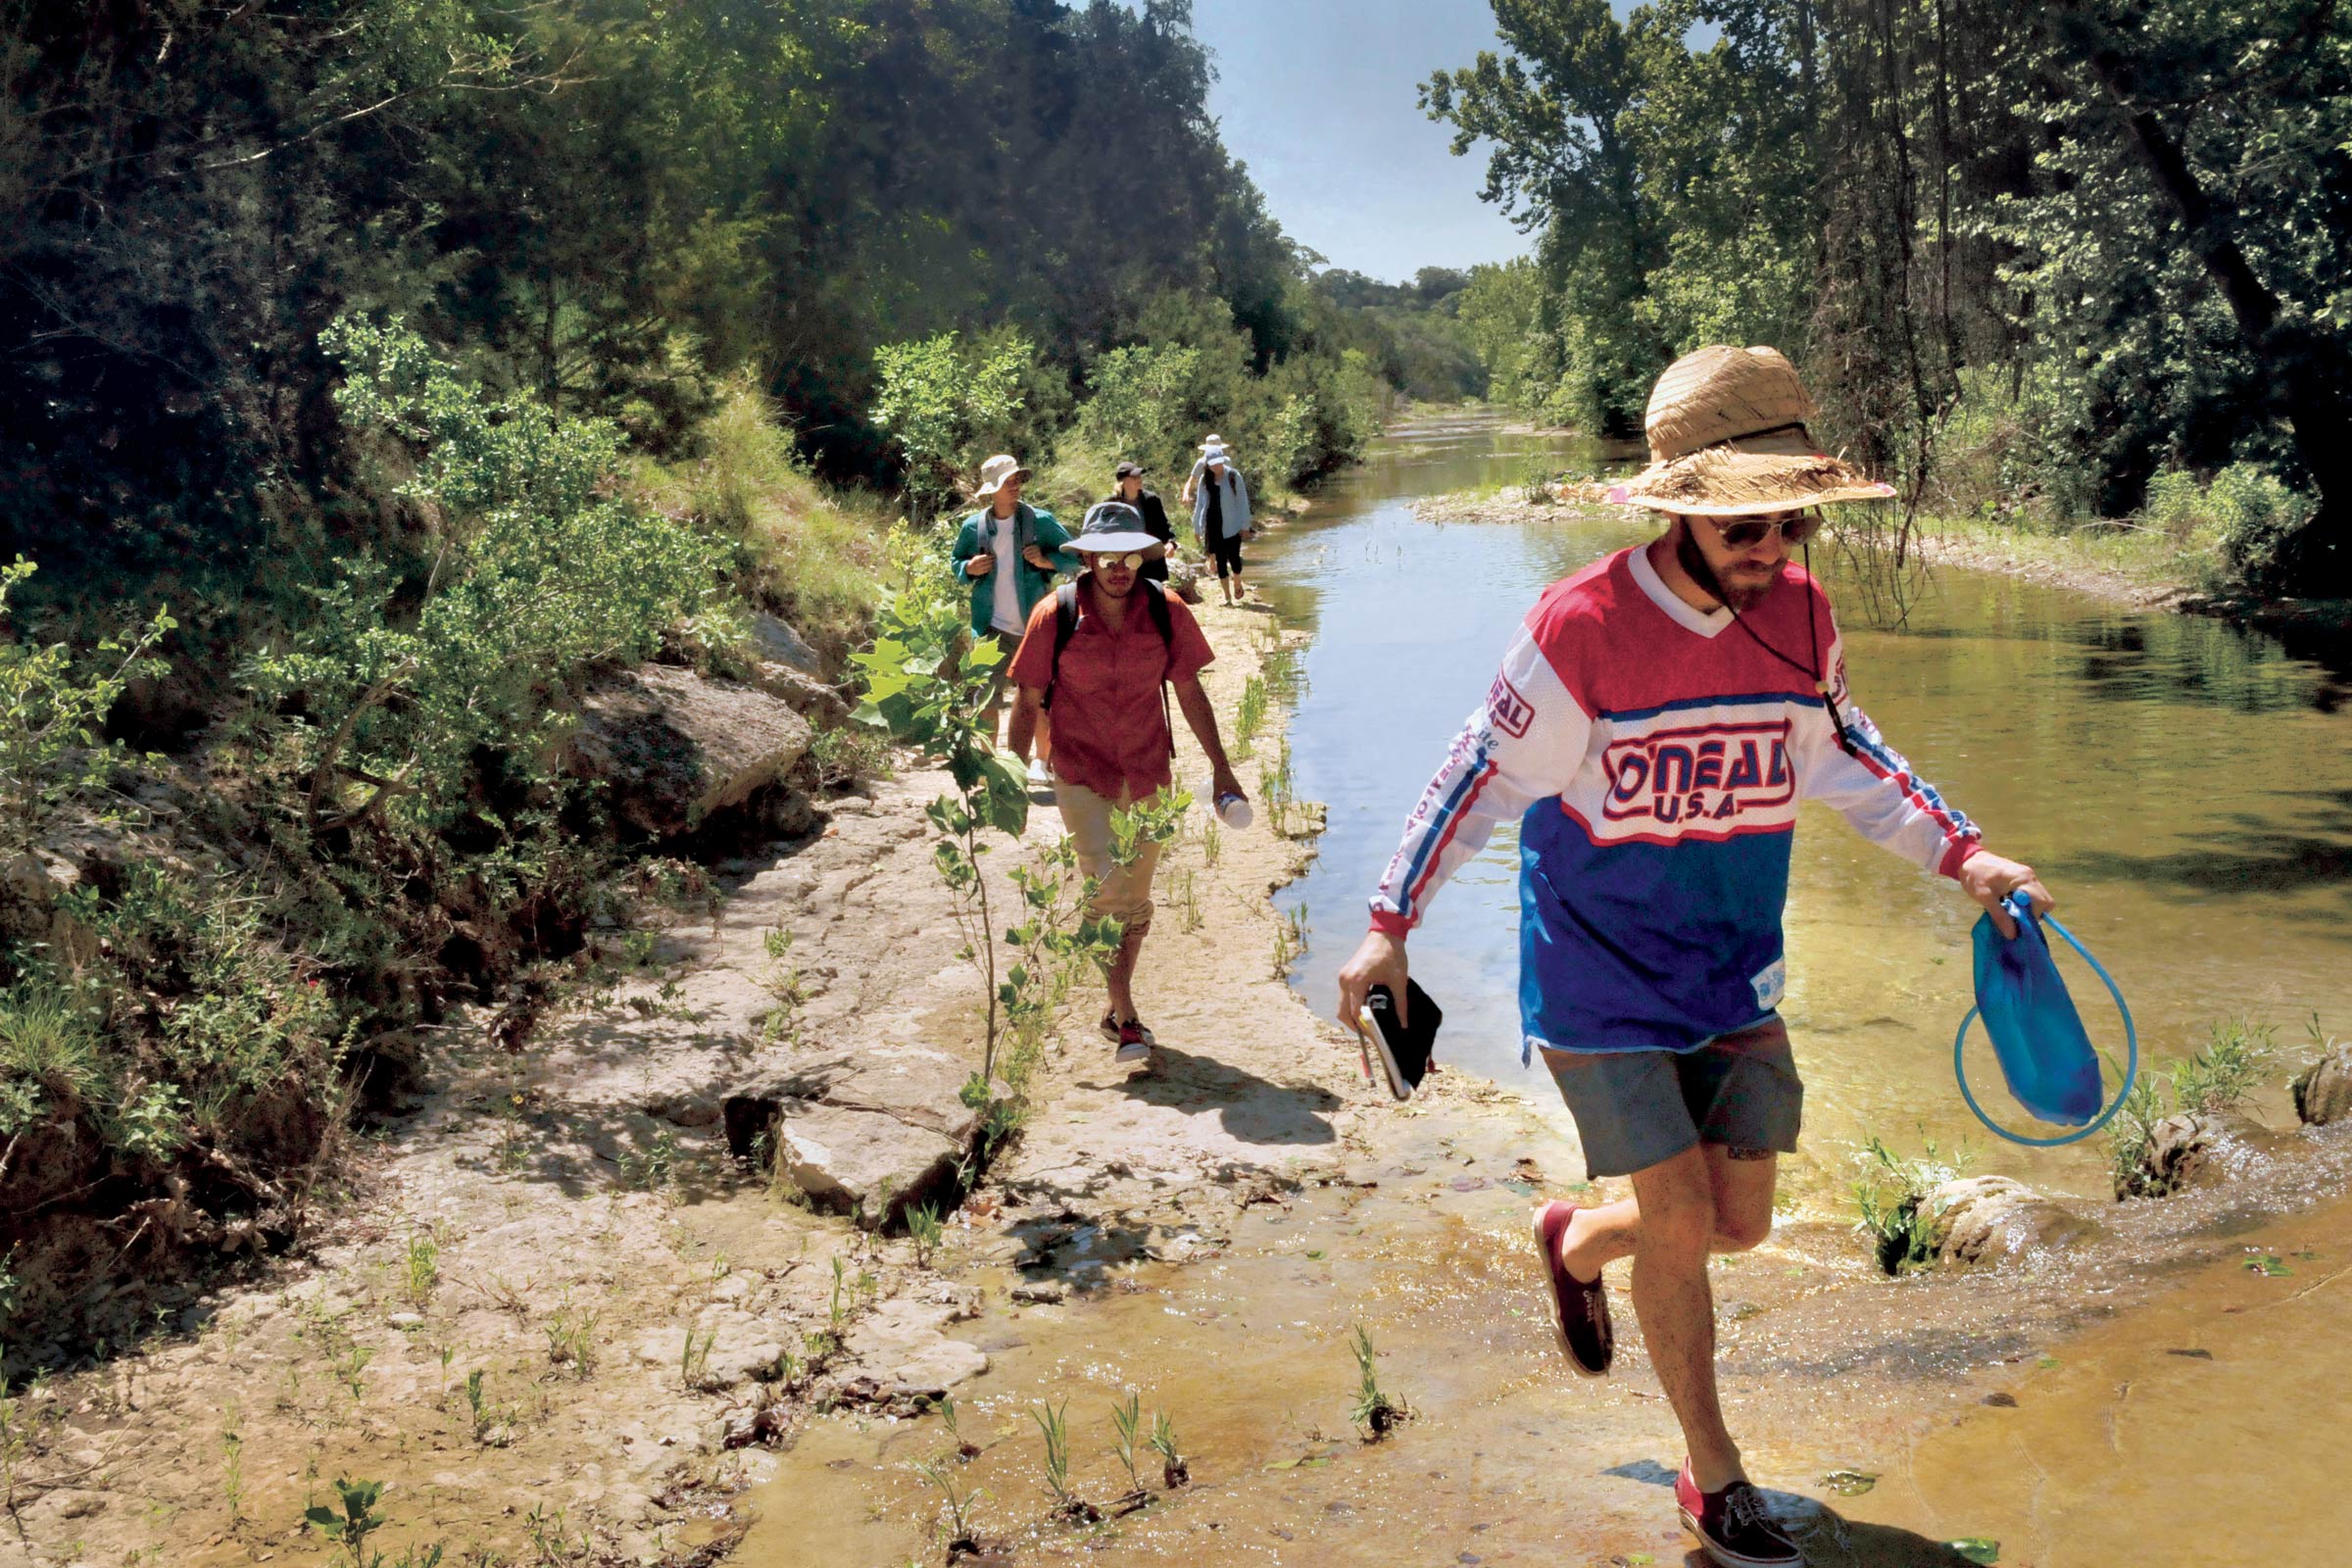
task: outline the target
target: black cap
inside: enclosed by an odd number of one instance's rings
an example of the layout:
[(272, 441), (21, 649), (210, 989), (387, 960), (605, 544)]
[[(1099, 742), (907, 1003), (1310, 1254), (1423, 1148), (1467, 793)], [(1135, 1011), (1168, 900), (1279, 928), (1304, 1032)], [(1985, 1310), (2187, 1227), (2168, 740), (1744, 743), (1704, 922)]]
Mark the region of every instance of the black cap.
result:
[(1142, 477), (1147, 470), (1139, 464), (1132, 462), (1121, 462), (1117, 466), (1114, 476), (1118, 481), (1131, 476)]

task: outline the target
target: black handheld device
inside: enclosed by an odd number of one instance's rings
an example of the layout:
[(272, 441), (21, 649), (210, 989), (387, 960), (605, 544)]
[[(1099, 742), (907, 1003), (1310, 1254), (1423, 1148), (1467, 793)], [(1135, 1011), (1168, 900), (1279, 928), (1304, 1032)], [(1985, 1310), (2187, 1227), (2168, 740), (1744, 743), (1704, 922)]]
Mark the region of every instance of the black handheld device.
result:
[(1435, 1038), (1444, 1018), (1442, 1010), (1415, 980), (1407, 979), (1408, 1023), (1398, 1023), (1394, 993), (1385, 984), (1370, 987), (1366, 1009), (1372, 1019), (1371, 1044), (1377, 1048), (1394, 1098), (1400, 1102), (1408, 1100), (1429, 1072), (1432, 1063)]

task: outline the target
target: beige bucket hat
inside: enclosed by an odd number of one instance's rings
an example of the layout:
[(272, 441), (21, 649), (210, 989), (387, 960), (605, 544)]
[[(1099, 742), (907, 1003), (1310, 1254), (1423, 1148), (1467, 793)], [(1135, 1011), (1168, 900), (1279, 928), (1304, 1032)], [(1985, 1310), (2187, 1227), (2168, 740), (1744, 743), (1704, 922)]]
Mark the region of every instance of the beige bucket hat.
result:
[(972, 493), (975, 500), (992, 500), (1005, 480), (1017, 476), (1024, 481), (1031, 476), (1031, 470), (1022, 465), (1012, 456), (1003, 454), (988, 458), (982, 466), (979, 482)]
[(1817, 411), (1790, 363), (1774, 348), (1708, 345), (1679, 359), (1660, 375), (1646, 407), (1645, 428), (1651, 463), (1641, 474), (1606, 491), (1606, 503), (1713, 518), (1765, 514), (1831, 503), (1888, 500), (1895, 496), (1893, 487), (1872, 480), (1850, 464), (1821, 452), (1805, 427)]

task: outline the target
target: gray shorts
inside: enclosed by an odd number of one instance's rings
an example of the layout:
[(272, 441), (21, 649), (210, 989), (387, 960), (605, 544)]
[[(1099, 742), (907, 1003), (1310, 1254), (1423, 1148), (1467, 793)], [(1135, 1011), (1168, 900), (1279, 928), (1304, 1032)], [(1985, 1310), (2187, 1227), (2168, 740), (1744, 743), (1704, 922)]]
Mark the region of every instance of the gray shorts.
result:
[(1690, 1051), (1571, 1052), (1545, 1049), (1542, 1055), (1578, 1126), (1590, 1178), (1629, 1175), (1665, 1161), (1701, 1143), (1726, 1147), (1737, 1155), (1794, 1152), (1800, 1128), (1803, 1093), (1784, 1024), (1775, 1018)]

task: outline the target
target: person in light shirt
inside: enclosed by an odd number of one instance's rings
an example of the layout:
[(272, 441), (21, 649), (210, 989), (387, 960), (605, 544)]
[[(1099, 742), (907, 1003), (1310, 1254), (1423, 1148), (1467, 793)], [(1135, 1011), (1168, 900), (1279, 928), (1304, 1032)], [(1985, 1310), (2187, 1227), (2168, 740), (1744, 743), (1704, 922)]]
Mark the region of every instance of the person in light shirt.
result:
[[(994, 742), (1011, 662), (1033, 608), (1051, 592), (1056, 572), (1078, 569), (1079, 557), (1066, 549), (1069, 537), (1051, 513), (1031, 507), (1020, 498), (1030, 471), (1009, 455), (997, 455), (985, 461), (972, 498), (983, 505), (962, 521), (950, 556), (958, 581), (970, 586), (970, 635), (996, 642), (1004, 654), (986, 695), (984, 712), (989, 735)], [(1025, 738), (1017, 745), (1009, 735), (1005, 742), (1027, 765), (1028, 782), (1037, 788), (1049, 785), (1050, 730), (1042, 723), (1036, 730), (1033, 756)]]

